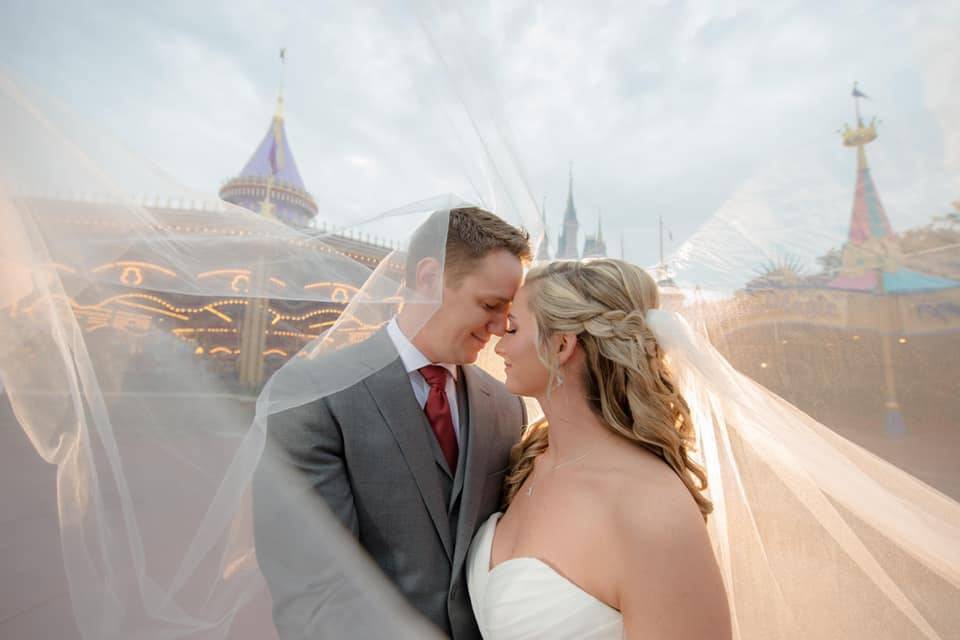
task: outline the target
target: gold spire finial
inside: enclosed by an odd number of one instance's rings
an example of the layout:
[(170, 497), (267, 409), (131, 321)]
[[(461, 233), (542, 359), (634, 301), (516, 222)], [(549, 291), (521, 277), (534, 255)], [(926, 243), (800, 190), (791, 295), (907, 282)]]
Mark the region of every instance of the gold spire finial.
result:
[(856, 123), (854, 127), (845, 124), (843, 129), (839, 132), (843, 139), (844, 146), (857, 148), (858, 154), (858, 168), (865, 168), (867, 164), (864, 147), (878, 137), (877, 130), (878, 121), (875, 116), (870, 120), (869, 124), (865, 124), (861, 115), (859, 103), (860, 99), (869, 99), (869, 97), (858, 88), (858, 83), (855, 81), (850, 95), (854, 98), (855, 105)]

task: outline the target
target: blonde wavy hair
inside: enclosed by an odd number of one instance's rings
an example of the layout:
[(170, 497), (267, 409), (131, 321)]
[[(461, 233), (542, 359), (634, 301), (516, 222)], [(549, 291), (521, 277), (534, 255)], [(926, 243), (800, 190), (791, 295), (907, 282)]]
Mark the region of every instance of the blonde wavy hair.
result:
[[(652, 277), (639, 267), (614, 259), (597, 259), (583, 262), (569, 261), (554, 262), (532, 268), (527, 275), (525, 285), (531, 287), (530, 307), (537, 321), (539, 357), (549, 371), (549, 389), (561, 375), (556, 355), (548, 346), (551, 336), (557, 333), (575, 334), (585, 354), (584, 383), (591, 408), (612, 430), (630, 441), (655, 453), (675, 471), (692, 495), (705, 519), (714, 507), (704, 494), (708, 484), (705, 470), (689, 456), (695, 445), (695, 436), (688, 405), (677, 389), (658, 343), (644, 321), (646, 310), (659, 307), (659, 291)], [(509, 504), (533, 469), (534, 459), (548, 447), (549, 425), (542, 419), (529, 426), (511, 453), (511, 469), (505, 481), (505, 506)]]

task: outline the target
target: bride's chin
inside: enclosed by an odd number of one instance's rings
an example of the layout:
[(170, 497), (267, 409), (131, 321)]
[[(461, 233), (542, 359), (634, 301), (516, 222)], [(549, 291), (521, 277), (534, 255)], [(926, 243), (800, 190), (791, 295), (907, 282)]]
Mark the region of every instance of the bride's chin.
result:
[(511, 380), (509, 376), (508, 376), (504, 383), (508, 392), (516, 396), (529, 397), (536, 397), (537, 395), (534, 390), (530, 389), (529, 386), (520, 384), (515, 380)]

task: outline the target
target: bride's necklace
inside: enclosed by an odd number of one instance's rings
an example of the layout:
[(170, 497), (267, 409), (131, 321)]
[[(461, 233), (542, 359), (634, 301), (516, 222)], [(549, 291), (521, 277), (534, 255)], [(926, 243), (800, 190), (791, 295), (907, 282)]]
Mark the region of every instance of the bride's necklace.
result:
[[(547, 475), (555, 471), (561, 467), (573, 464), (586, 458), (589, 454), (593, 452), (594, 448), (592, 448), (585, 453), (570, 460), (564, 461), (556, 464), (548, 471), (541, 475)], [(532, 497), (534, 492), (534, 488), (538, 480), (538, 479), (531, 477), (530, 480), (531, 484), (526, 493), (527, 493), (528, 497)]]

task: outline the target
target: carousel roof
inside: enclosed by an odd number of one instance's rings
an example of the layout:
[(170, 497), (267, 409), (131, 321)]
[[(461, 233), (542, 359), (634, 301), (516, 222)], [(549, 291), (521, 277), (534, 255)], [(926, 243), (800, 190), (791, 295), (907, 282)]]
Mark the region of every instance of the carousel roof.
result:
[[(846, 128), (844, 135), (844, 145), (850, 147), (855, 147), (857, 152), (857, 178), (849, 234), (849, 245), (861, 246), (870, 241), (895, 242), (895, 235), (885, 211), (871, 174), (864, 147), (878, 138), (875, 120), (866, 125), (860, 116), (859, 107), (857, 102), (857, 128)], [(897, 264), (883, 266), (865, 271), (842, 272), (826, 285), (830, 288), (855, 291), (895, 294), (930, 291), (960, 287), (959, 281), (903, 267)], [(859, 97), (855, 89), (854, 98)]]
[(849, 240), (855, 244), (861, 244), (871, 238), (884, 238), (893, 236), (893, 231), (872, 178), (869, 166), (865, 162), (858, 168), (858, 173), (849, 234)]
[(923, 273), (909, 269), (900, 269), (894, 272), (883, 272), (883, 287), (885, 292), (892, 293), (904, 293), (939, 290), (960, 287), (960, 282), (939, 276)]
[(265, 178), (273, 177), (279, 183), (291, 186), (301, 191), (306, 191), (304, 184), (289, 144), (282, 115), (278, 113), (273, 119), (264, 137), (240, 173), (240, 177)]
[(884, 272), (872, 270), (857, 274), (841, 274), (826, 285), (830, 288), (852, 291), (885, 293), (890, 294), (899, 294), (941, 290), (960, 287), (960, 281), (924, 273), (910, 269), (901, 268), (894, 271)]
[(871, 270), (860, 274), (842, 274), (830, 281), (827, 286), (831, 288), (855, 291), (873, 291), (877, 288), (879, 277), (876, 271)]

